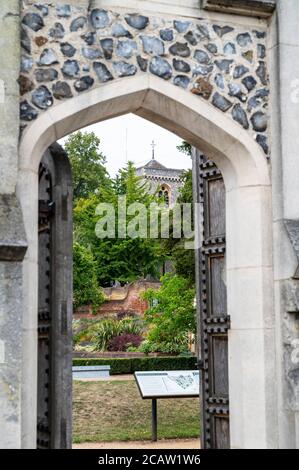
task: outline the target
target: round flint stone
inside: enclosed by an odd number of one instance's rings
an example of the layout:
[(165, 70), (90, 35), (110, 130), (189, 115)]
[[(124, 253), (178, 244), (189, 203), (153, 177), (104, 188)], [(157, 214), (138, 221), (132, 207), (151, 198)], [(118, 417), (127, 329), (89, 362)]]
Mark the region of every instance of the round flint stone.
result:
[(173, 82), (176, 86), (180, 86), (182, 88), (186, 89), (189, 85), (190, 81), (189, 77), (188, 77), (184, 75), (178, 75), (174, 78)]
[(103, 54), (101, 50), (99, 48), (83, 47), (82, 50), (82, 55), (86, 58), (90, 60), (95, 60), (99, 58), (103, 58)]
[(77, 92), (82, 92), (87, 90), (92, 87), (94, 83), (94, 79), (90, 76), (84, 76), (79, 79), (80, 80), (75, 81), (74, 86)]
[(60, 81), (57, 82), (57, 83), (53, 85), (52, 89), (54, 97), (59, 100), (64, 99), (71, 98), (73, 95), (70, 87), (68, 83)]
[(257, 47), (257, 52), (258, 58), (263, 59), (265, 58), (266, 54), (266, 49), (264, 45), (260, 44), (258, 44)]
[(192, 46), (196, 46), (198, 43), (197, 39), (195, 35), (192, 31), (187, 32), (184, 36), (184, 37)]
[(114, 23), (112, 26), (112, 36), (116, 38), (124, 37), (131, 38), (132, 38), (132, 34), (126, 29), (125, 29), (123, 25), (119, 23)]
[(229, 55), (233, 55), (236, 54), (236, 48), (234, 44), (230, 42), (228, 43), (226, 43), (223, 49), (224, 53), (225, 54)]
[(233, 78), (236, 79), (241, 77), (246, 74), (245, 73), (249, 72), (249, 69), (243, 65), (240, 65), (236, 66), (233, 74)]
[(39, 69), (35, 70), (35, 78), (37, 82), (47, 82), (56, 80), (58, 76), (58, 72), (54, 69), (53, 68), (49, 68), (47, 69)]
[(232, 96), (236, 97), (242, 101), (246, 101), (246, 98), (239, 84), (235, 83), (229, 83), (228, 87), (229, 89), (229, 95)]
[(190, 22), (188, 21), (179, 21), (175, 20), (174, 23), (174, 28), (180, 33), (185, 33), (189, 27), (190, 26)]
[(245, 47), (252, 43), (252, 41), (251, 37), (249, 33), (242, 33), (237, 35), (237, 40), (238, 44), (242, 47)]
[(169, 52), (173, 55), (174, 55), (186, 58), (190, 56), (191, 53), (187, 43), (181, 43), (177, 42), (174, 44), (169, 48)]
[(31, 121), (36, 119), (38, 115), (38, 113), (36, 109), (31, 106), (28, 102), (29, 101), (22, 101), (20, 105), (20, 119), (26, 121)]
[(130, 26), (138, 30), (142, 30), (146, 28), (148, 26), (149, 22), (149, 18), (145, 16), (136, 14), (130, 14), (125, 16), (125, 20), (129, 26)]
[(27, 72), (31, 70), (33, 66), (33, 59), (31, 57), (24, 55), (22, 55), (21, 58), (21, 67), (20, 67), (22, 72)]
[(26, 76), (21, 74), (18, 80), (18, 81), (20, 88), (20, 95), (22, 96), (27, 93), (33, 90), (34, 88), (34, 83)]
[(236, 104), (233, 108), (232, 112), (232, 116), (234, 120), (240, 124), (241, 124), (244, 129), (248, 129), (249, 127), (249, 125), (246, 113), (240, 104)]
[(137, 71), (137, 67), (135, 65), (127, 63), (128, 62), (122, 61), (118, 61), (120, 62), (113, 62), (113, 68), (116, 73), (118, 77), (122, 77), (135, 75)]
[(262, 132), (266, 131), (267, 127), (267, 118), (265, 114), (263, 112), (259, 111), (258, 111), (251, 116), (250, 120), (252, 124), (254, 130), (258, 132)]
[(43, 28), (44, 27), (44, 23), (43, 19), (39, 14), (35, 13), (27, 13), (24, 17), (22, 21), (23, 24), (27, 26), (31, 29), (36, 32)]
[(51, 28), (49, 32), (49, 36), (55, 39), (61, 39), (63, 38), (65, 34), (65, 30), (62, 24), (60, 23), (55, 23), (53, 27), (54, 28)]
[(158, 38), (150, 36), (141, 36), (141, 38), (143, 46), (143, 51), (148, 54), (159, 55), (164, 55), (164, 43)]
[(257, 82), (253, 76), (246, 76), (248, 77), (244, 77), (242, 80), (243, 85), (247, 88), (248, 91), (252, 91), (255, 87), (257, 83)]
[(209, 52), (213, 54), (217, 54), (218, 50), (217, 46), (215, 46), (217, 45), (213, 43), (209, 43), (204, 46)]
[(208, 27), (206, 25), (202, 24), (203, 25), (197, 25), (197, 29), (199, 33), (201, 39), (206, 38), (206, 39), (210, 39), (210, 36)]
[(150, 65), (150, 72), (155, 75), (166, 80), (170, 79), (172, 75), (172, 68), (168, 62), (164, 59), (158, 56), (156, 56), (151, 60)]
[(173, 62), (173, 66), (176, 71), (183, 73), (187, 73), (191, 71), (190, 65), (186, 62), (182, 60), (176, 59), (174, 57)]
[(81, 16), (73, 20), (70, 26), (70, 31), (72, 32), (76, 32), (80, 29), (83, 29), (87, 23), (87, 19), (85, 17)]
[(163, 41), (173, 41), (174, 36), (173, 34), (173, 30), (168, 28), (169, 29), (161, 29), (160, 32), (160, 36)]
[(75, 60), (68, 60), (66, 61), (65, 61), (63, 66), (62, 69), (63, 75), (70, 78), (73, 78), (78, 76), (80, 69), (77, 61)]
[(108, 60), (112, 58), (113, 52), (113, 47), (114, 47), (112, 38), (105, 38), (100, 41), (104, 54), (105, 58)]
[(139, 55), (137, 57), (137, 62), (141, 71), (146, 72), (147, 70), (148, 64), (148, 60), (144, 58)]
[(213, 71), (214, 66), (212, 65), (202, 65), (200, 64), (193, 68), (192, 72), (193, 74), (193, 76), (201, 75), (205, 76), (209, 74)]
[(44, 65), (48, 66), (53, 64), (57, 64), (58, 63), (58, 59), (53, 49), (46, 48), (42, 53), (39, 60), (38, 65)]
[(61, 52), (62, 52), (64, 56), (68, 57), (72, 57), (74, 56), (76, 52), (76, 48), (71, 45), (70, 43), (61, 43), (60, 46)]
[(112, 75), (106, 66), (106, 65), (100, 62), (94, 62), (93, 66), (99, 80), (99, 81), (103, 83), (109, 81), (113, 79), (113, 77)]
[(34, 7), (36, 8), (41, 12), (44, 17), (49, 15), (49, 10), (48, 6), (41, 4), (36, 4), (35, 2)]
[(107, 11), (102, 9), (93, 9), (90, 15), (90, 21), (92, 26), (96, 29), (103, 29), (109, 25), (109, 17)]
[(33, 104), (37, 106), (39, 108), (44, 110), (52, 106), (53, 104), (53, 97), (51, 93), (47, 87), (43, 85), (39, 87), (32, 93), (32, 100)]
[(31, 42), (27, 32), (25, 29), (25, 28), (22, 27), (21, 30), (21, 45), (24, 50), (28, 53), (31, 54)]
[(234, 29), (233, 27), (227, 26), (221, 27), (217, 25), (213, 25), (213, 28), (215, 32), (220, 38), (229, 33), (233, 31)]
[(256, 108), (261, 104), (260, 99), (257, 98), (256, 95), (255, 96), (250, 98), (248, 101), (247, 111), (248, 110), (250, 112), (254, 109)]
[(256, 139), (257, 143), (261, 146), (263, 150), (266, 155), (269, 153), (269, 148), (267, 138), (266, 136), (261, 134), (257, 134)]
[(217, 75), (216, 73), (214, 80), (216, 84), (220, 89), (224, 89), (225, 87), (224, 80), (223, 76), (219, 73)]
[(265, 62), (261, 61), (259, 61), (259, 66), (256, 71), (256, 73), (260, 80), (263, 85), (267, 85), (267, 74)]
[(223, 96), (221, 95), (217, 92), (215, 92), (212, 99), (212, 104), (219, 109), (224, 112), (226, 112), (232, 105), (232, 103)]
[(232, 60), (224, 59), (222, 60), (216, 60), (215, 63), (218, 68), (223, 72), (227, 74), (230, 72), (230, 66), (233, 62)]
[(258, 39), (261, 39), (266, 37), (266, 32), (262, 31), (253, 30), (255, 31), (253, 31), (255, 35)]
[(201, 50), (196, 50), (194, 54), (194, 58), (197, 59), (195, 60), (201, 64), (208, 64), (210, 62), (210, 58), (208, 54), (205, 51)]
[(80, 36), (85, 41), (87, 45), (91, 46), (92, 45), (95, 43), (95, 32), (89, 32)]
[(209, 99), (212, 93), (213, 89), (213, 85), (206, 79), (202, 77), (200, 77), (195, 80), (191, 89), (192, 93), (202, 97), (207, 100)]
[(116, 55), (119, 57), (125, 58), (129, 58), (133, 56), (133, 55), (137, 50), (137, 45), (135, 41), (131, 40), (125, 40), (123, 41), (118, 41), (116, 48)]
[(61, 4), (56, 6), (56, 13), (58, 17), (70, 17), (71, 15), (71, 9), (70, 5), (65, 4), (63, 5)]

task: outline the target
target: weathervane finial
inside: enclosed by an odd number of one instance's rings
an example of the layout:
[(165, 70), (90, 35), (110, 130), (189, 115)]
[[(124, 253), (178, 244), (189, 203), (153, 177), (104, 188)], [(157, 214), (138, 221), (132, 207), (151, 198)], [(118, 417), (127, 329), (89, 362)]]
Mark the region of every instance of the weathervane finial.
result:
[(151, 144), (152, 148), (152, 158), (154, 161), (155, 157), (155, 149), (156, 145), (154, 139)]

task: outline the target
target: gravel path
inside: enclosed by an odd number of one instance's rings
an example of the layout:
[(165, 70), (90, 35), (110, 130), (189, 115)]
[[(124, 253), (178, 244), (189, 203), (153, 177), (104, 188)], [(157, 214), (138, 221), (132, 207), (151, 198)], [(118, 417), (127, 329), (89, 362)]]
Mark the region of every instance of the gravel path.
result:
[(159, 440), (158, 442), (154, 443), (150, 441), (132, 441), (122, 442), (116, 441), (110, 442), (88, 443), (77, 444), (73, 444), (73, 449), (200, 449), (200, 443), (199, 439), (177, 439), (175, 440)]

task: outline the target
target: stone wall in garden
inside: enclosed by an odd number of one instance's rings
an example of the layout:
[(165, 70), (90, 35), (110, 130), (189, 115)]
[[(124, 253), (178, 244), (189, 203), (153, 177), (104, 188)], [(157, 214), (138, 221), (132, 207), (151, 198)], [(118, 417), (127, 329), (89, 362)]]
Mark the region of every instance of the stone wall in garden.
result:
[[(128, 314), (133, 314), (142, 315), (148, 307), (148, 303), (140, 298), (141, 293), (150, 288), (156, 289), (160, 287), (160, 282), (139, 281), (123, 287), (103, 288), (103, 292), (107, 301), (101, 305), (97, 311), (96, 315), (103, 316), (115, 316), (120, 318)], [(74, 318), (94, 318), (95, 316), (92, 312), (92, 307), (88, 305), (78, 308), (74, 314)]]
[(221, 23), (205, 19), (189, 19), (164, 15), (149, 15), (118, 9), (89, 8), (81, 4), (36, 3), (27, 0), (23, 3), (21, 41), (22, 50), (20, 84), (21, 90), (21, 124), (24, 129), (43, 112), (65, 100), (111, 81), (138, 74), (152, 74), (170, 82), (198, 96), (198, 100), (206, 100), (251, 133), (264, 150), (265, 154), (269, 153), (267, 134), (268, 76), (266, 61), (266, 32), (263, 23), (258, 29), (244, 24)]

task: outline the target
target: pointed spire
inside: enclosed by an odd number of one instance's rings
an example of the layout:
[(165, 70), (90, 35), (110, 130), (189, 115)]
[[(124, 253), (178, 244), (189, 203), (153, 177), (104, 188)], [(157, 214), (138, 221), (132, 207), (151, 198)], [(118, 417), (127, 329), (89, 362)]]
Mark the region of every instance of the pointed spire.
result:
[(152, 148), (152, 160), (155, 160), (155, 149), (156, 145), (154, 139), (151, 144)]

